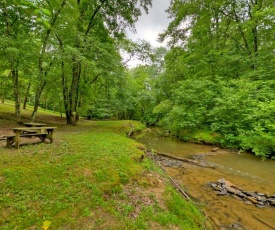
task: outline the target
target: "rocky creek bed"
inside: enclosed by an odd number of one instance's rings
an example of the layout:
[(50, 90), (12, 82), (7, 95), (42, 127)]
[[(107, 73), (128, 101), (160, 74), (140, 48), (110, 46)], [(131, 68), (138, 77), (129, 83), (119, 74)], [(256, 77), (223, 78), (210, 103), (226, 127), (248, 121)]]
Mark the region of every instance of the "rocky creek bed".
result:
[[(254, 205), (259, 208), (271, 207), (275, 207), (275, 194), (271, 195), (270, 194), (256, 191), (246, 191), (241, 188), (222, 178), (214, 182), (208, 182), (207, 185), (211, 187), (215, 191), (217, 196), (230, 196), (235, 199), (242, 201), (249, 205)], [(193, 155), (193, 160), (191, 159), (174, 157), (169, 155), (161, 153), (157, 155), (156, 159), (162, 166), (167, 167), (183, 167), (183, 161), (188, 163), (195, 164), (202, 167), (209, 167), (214, 168), (215, 166), (206, 162), (204, 158), (201, 154), (197, 154)]]
[[(152, 132), (139, 139), (140, 143), (144, 144), (149, 151), (149, 156), (155, 160), (157, 164), (161, 166), (169, 177), (177, 184), (176, 189), (180, 188), (189, 196), (191, 201), (197, 204), (205, 215), (206, 219), (211, 223), (213, 230), (275, 230), (274, 206), (271, 204), (257, 205), (251, 201), (247, 202), (241, 197), (228, 191), (226, 195), (217, 195), (220, 191), (213, 189), (210, 183), (220, 184), (216, 181), (220, 178), (224, 178), (237, 186), (248, 192), (252, 191), (258, 196), (253, 198), (259, 202), (256, 198), (260, 195), (255, 192), (266, 194), (269, 200), (275, 192), (275, 161), (266, 160), (264, 161), (250, 154), (236, 152), (224, 149), (213, 149), (213, 146), (199, 145), (192, 143), (181, 142), (170, 138), (162, 138)], [(163, 156), (158, 153), (165, 153)], [(164, 155), (170, 155), (165, 157)]]
[(275, 195), (269, 195), (268, 193), (264, 193), (256, 191), (246, 191), (242, 189), (228, 181), (223, 178), (221, 179), (220, 179), (216, 182), (209, 182), (208, 185), (212, 187), (218, 193), (215, 193), (219, 196), (224, 196), (228, 195), (238, 200), (241, 200), (250, 205), (254, 204), (255, 206), (259, 208), (263, 208), (267, 206), (270, 206), (275, 207)]

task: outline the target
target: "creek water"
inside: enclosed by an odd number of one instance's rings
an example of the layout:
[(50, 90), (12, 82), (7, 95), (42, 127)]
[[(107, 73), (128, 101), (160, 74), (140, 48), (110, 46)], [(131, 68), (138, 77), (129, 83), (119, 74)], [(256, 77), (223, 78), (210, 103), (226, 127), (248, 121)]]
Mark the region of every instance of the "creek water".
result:
[(262, 161), (260, 158), (248, 153), (238, 153), (223, 149), (219, 149), (216, 153), (211, 152), (213, 146), (188, 143), (173, 139), (164, 137), (153, 130), (148, 130), (145, 135), (137, 136), (137, 141), (145, 145), (146, 149), (180, 157), (191, 158), (195, 156), (202, 156), (204, 161), (217, 165), (214, 169), (183, 163), (181, 167), (165, 167), (168, 174), (177, 181), (180, 185), (184, 187), (187, 192), (199, 206), (206, 215), (211, 221), (214, 229), (240, 229), (263, 230), (275, 229), (275, 208), (270, 206), (269, 207), (259, 208), (252, 204), (248, 204), (239, 198), (230, 196), (217, 196), (217, 193), (206, 183), (215, 181), (224, 178), (239, 187), (246, 191), (252, 191), (259, 192), (271, 195), (275, 194), (275, 161), (269, 159)]

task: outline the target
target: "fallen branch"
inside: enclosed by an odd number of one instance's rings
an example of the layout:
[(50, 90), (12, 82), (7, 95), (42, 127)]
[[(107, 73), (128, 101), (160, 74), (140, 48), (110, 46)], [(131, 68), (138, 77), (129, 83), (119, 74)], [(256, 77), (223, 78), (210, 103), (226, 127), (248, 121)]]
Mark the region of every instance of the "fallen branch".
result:
[(253, 217), (259, 221), (267, 226), (271, 229), (275, 230), (275, 226), (274, 228), (271, 224), (268, 223), (264, 220), (257, 216), (253, 214), (252, 215)]
[(205, 163), (199, 161), (186, 158), (179, 157), (171, 155), (166, 154), (164, 153), (160, 153), (156, 152), (157, 155), (162, 156), (169, 158), (170, 158), (186, 162), (192, 164), (197, 165), (203, 167), (214, 168), (216, 167), (212, 165), (208, 165), (207, 163)]
[(179, 185), (167, 174), (165, 170), (159, 162), (155, 159), (154, 155), (150, 152), (148, 152), (151, 156), (151, 157), (155, 163), (159, 164), (158, 165), (162, 170), (168, 177), (173, 186), (188, 200), (190, 200), (189, 196), (185, 193)]

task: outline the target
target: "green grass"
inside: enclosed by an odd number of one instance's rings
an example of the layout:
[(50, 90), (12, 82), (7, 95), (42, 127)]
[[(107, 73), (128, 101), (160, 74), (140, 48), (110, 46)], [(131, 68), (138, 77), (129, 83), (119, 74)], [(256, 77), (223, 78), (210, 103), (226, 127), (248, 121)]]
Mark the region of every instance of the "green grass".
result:
[(197, 143), (214, 144), (219, 144), (222, 137), (221, 135), (212, 131), (203, 130), (199, 129), (195, 129), (197, 130), (183, 130), (177, 135), (179, 139), (186, 141), (189, 141)]
[[(40, 111), (40, 120), (48, 124), (47, 116), (51, 123), (55, 122), (58, 126), (53, 144), (33, 144), (21, 146), (18, 150), (0, 146), (0, 229), (41, 229), (44, 224), (44, 229), (68, 229), (203, 229), (204, 217), (192, 203), (186, 201), (176, 192), (169, 185), (157, 166), (149, 159), (140, 160), (143, 154), (142, 145), (126, 137), (133, 125), (137, 131), (145, 127), (137, 121), (81, 121), (78, 126), (74, 127), (60, 124), (60, 118), (53, 119), (54, 115)], [(12, 105), (0, 105), (0, 127), (11, 127), (16, 126), (14, 117), (10, 113)], [(26, 118), (30, 111), (26, 110)]]

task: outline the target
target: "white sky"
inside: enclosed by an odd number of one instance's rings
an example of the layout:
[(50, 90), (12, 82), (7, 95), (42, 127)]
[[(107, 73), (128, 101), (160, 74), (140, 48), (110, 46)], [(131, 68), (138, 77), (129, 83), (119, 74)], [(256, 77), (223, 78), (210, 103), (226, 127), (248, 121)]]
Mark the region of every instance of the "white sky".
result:
[[(134, 41), (141, 39), (145, 40), (149, 42), (155, 47), (161, 46), (165, 46), (165, 43), (161, 43), (157, 42), (158, 36), (158, 34), (162, 33), (167, 27), (169, 23), (169, 21), (168, 14), (164, 11), (169, 8), (170, 0), (153, 0), (152, 3), (152, 8), (149, 9), (149, 14), (143, 13), (136, 24), (136, 29), (137, 33), (135, 35), (131, 32), (128, 33), (129, 38)], [(128, 66), (132, 67), (140, 63), (136, 60), (133, 60), (128, 63), (127, 62)]]

